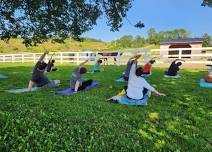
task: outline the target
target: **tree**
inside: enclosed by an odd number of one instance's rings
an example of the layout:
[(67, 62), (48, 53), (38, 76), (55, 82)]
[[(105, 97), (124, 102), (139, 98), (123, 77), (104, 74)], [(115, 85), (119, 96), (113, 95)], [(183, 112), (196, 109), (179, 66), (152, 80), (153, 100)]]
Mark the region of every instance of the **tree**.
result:
[(206, 47), (211, 46), (211, 42), (212, 40), (211, 36), (206, 33), (202, 36), (203, 40), (203, 46)]
[(137, 48), (144, 46), (145, 42), (145, 39), (142, 37), (138, 35), (134, 38), (133, 43), (134, 47), (138, 47)]
[(125, 35), (121, 37), (118, 41), (119, 46), (124, 48), (128, 48), (132, 46), (133, 38), (131, 35)]
[(207, 6), (212, 7), (212, 0), (203, 0), (202, 6)]
[(151, 44), (156, 44), (157, 43), (156, 36), (157, 38), (157, 33), (155, 29), (154, 28), (150, 28), (147, 33), (148, 33), (148, 42)]
[(81, 0), (0, 0), (0, 37), (4, 40), (8, 40), (13, 37), (18, 37), (23, 38), (26, 45), (41, 43), (49, 38), (60, 39), (62, 40), (70, 36), (77, 40), (80, 40), (80, 35), (85, 32), (91, 30), (100, 16), (105, 15), (107, 19), (107, 24), (110, 28), (111, 31), (118, 31), (122, 24), (122, 20), (126, 15), (127, 12), (131, 7), (132, 0)]

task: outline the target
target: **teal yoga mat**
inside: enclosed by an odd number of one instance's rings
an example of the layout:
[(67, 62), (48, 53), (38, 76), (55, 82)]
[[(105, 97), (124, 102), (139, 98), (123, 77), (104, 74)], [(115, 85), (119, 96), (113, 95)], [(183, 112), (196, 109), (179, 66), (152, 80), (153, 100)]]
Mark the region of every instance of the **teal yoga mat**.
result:
[[(22, 88), (20, 89), (13, 89), (7, 90), (7, 92), (12, 93), (18, 93), (31, 92), (27, 89), (29, 88)], [(36, 91), (40, 88), (35, 87), (30, 90), (32, 91)]]

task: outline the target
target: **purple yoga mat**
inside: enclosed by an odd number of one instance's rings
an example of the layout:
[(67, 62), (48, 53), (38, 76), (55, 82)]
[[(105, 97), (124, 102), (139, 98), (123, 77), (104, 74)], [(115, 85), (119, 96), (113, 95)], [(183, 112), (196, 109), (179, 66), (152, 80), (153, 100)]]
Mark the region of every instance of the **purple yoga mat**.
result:
[[(67, 89), (59, 91), (54, 92), (57, 94), (62, 94), (69, 95), (73, 94), (74, 90), (73, 90), (70, 88)], [(97, 82), (92, 82), (92, 84), (91, 85), (86, 87), (84, 90), (87, 90), (97, 85)]]

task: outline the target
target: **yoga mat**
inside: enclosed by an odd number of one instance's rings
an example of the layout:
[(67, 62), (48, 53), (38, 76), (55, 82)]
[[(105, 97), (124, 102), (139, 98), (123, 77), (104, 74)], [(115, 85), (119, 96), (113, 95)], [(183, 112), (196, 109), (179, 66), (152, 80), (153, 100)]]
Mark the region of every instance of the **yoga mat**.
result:
[(8, 76), (2, 75), (0, 75), (0, 79), (8, 78)]
[(147, 105), (147, 101), (148, 101), (150, 95), (147, 95), (151, 93), (149, 93), (148, 93), (144, 95), (143, 99), (140, 100), (130, 99), (125, 96), (115, 96), (107, 100), (111, 100), (116, 101), (120, 104), (130, 105), (134, 106), (132, 105), (139, 105), (137, 106), (142, 105)]
[(126, 81), (125, 81), (123, 77), (120, 78), (114, 81), (119, 82), (128, 82)]
[(14, 89), (7, 90), (7, 92), (12, 93), (22, 93), (27, 92), (36, 91), (40, 88), (35, 87), (31, 89), (31, 91), (28, 90), (28, 88)]
[(205, 88), (212, 88), (212, 83), (209, 83), (207, 82), (203, 79), (201, 79), (200, 82), (200, 87)]
[[(69, 89), (61, 90), (61, 91), (56, 91), (55, 93), (57, 94), (65, 94), (65, 95), (70, 95), (74, 93), (74, 90), (72, 90), (71, 88), (68, 88)], [(97, 82), (93, 82), (90, 86), (88, 86), (84, 90), (87, 90), (92, 88), (97, 85)], [(83, 90), (82, 91), (83, 91)]]
[(146, 78), (151, 76), (153, 74), (151, 73), (149, 74), (143, 74), (140, 76)]
[(164, 75), (165, 78), (180, 78), (182, 76), (178, 75), (174, 76)]

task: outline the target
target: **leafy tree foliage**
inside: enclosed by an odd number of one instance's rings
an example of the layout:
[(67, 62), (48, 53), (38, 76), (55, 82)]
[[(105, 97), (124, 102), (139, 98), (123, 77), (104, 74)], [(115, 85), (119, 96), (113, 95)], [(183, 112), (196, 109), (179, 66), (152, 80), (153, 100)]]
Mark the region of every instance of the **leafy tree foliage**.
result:
[(143, 47), (145, 44), (146, 43), (145, 38), (144, 38), (139, 35), (137, 35), (133, 40), (133, 46), (136, 48)]
[(187, 38), (191, 37), (191, 33), (188, 31), (184, 29), (176, 29), (174, 30), (160, 31), (158, 34), (154, 28), (150, 28), (148, 31), (148, 42), (151, 44), (160, 44), (158, 43), (162, 40), (173, 40), (183, 38)]
[[(0, 35), (1, 39), (5, 40), (9, 40), (11, 38), (18, 37), (23, 38), (26, 45), (30, 45), (45, 42), (48, 38), (52, 38), (55, 42), (62, 42), (66, 38), (70, 36), (77, 40), (81, 40), (80, 36), (85, 32), (91, 30), (93, 26), (97, 24), (97, 19), (104, 15), (107, 19), (107, 24), (110, 28), (111, 31), (118, 31), (122, 24), (123, 19), (126, 15), (127, 11), (131, 8), (132, 0), (0, 0)], [(156, 39), (155, 32), (150, 30), (149, 37), (150, 43), (157, 43)], [(207, 6), (212, 7), (212, 0), (203, 0), (202, 6)], [(139, 28), (144, 28), (145, 24), (139, 21), (134, 27)]]
[(202, 6), (207, 6), (212, 7), (212, 0), (203, 0)]
[(152, 44), (156, 44), (157, 42), (157, 33), (155, 29), (154, 28), (150, 28), (147, 33), (148, 35), (148, 43)]
[(212, 39), (211, 36), (206, 33), (201, 37), (204, 39), (203, 46), (206, 47), (211, 46)]
[(19, 37), (23, 38), (26, 45), (41, 43), (49, 38), (59, 39), (62, 40), (66, 38), (71, 36), (75, 39), (80, 41), (80, 35), (85, 32), (91, 30), (94, 25), (96, 25), (96, 21), (101, 15), (105, 15), (107, 19), (107, 25), (110, 26), (111, 31), (118, 31), (122, 24), (122, 19), (127, 16), (125, 15), (130, 8), (133, 0), (80, 0), (0, 0), (0, 35), (1, 39), (8, 40), (12, 37)]

